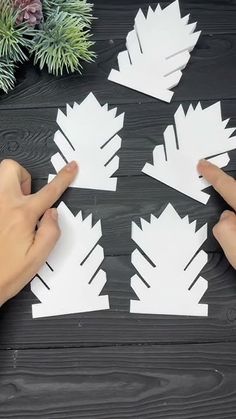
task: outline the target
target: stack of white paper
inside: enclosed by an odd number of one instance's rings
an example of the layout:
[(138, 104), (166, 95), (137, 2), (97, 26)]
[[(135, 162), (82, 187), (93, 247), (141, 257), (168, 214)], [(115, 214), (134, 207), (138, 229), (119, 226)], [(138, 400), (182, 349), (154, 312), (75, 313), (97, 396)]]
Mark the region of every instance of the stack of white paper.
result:
[(189, 19), (189, 15), (181, 18), (179, 3), (177, 0), (162, 10), (159, 4), (154, 12), (150, 6), (146, 18), (140, 8), (135, 20), (134, 30), (128, 33), (126, 40), (126, 46), (127, 50), (119, 53), (118, 58), (119, 71), (113, 69), (107, 79), (117, 83), (170, 103), (173, 94), (171, 89), (178, 84), (182, 76), (182, 71), (186, 66), (190, 58), (190, 53), (196, 44), (201, 32), (194, 32), (197, 23), (188, 24)]

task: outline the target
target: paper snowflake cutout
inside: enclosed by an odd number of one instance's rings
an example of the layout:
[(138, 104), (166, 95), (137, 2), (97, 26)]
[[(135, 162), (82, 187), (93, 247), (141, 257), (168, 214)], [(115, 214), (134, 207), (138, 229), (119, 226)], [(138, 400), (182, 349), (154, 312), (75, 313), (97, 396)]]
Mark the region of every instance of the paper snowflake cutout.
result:
[[(55, 133), (54, 142), (61, 151), (52, 156), (51, 161), (57, 173), (66, 163), (73, 160), (77, 161), (79, 168), (79, 173), (70, 187), (116, 191), (117, 178), (111, 176), (119, 169), (119, 158), (116, 154), (121, 146), (121, 138), (116, 134), (123, 127), (124, 117), (124, 113), (116, 117), (117, 107), (108, 111), (108, 105), (101, 106), (93, 94), (91, 92), (84, 101), (79, 105), (75, 102), (72, 109), (68, 104), (66, 115), (60, 110), (58, 110), (57, 120), (60, 130)], [(49, 175), (49, 181), (53, 179), (55, 175)]]
[(108, 78), (109, 80), (149, 95), (167, 102), (170, 102), (173, 95), (171, 89), (178, 84), (182, 76), (182, 71), (186, 66), (190, 58), (190, 53), (196, 44), (200, 36), (200, 32), (194, 32), (197, 23), (188, 24), (190, 14), (181, 18), (179, 3), (177, 0), (162, 10), (159, 4), (154, 12), (150, 6), (146, 18), (140, 8), (135, 19), (134, 30), (128, 33), (126, 40), (126, 50), (118, 54), (118, 61), (119, 71), (112, 69)]
[(158, 219), (152, 215), (149, 223), (141, 218), (141, 229), (134, 222), (132, 225), (132, 238), (142, 251), (142, 253), (137, 248), (132, 254), (132, 262), (138, 273), (131, 278), (131, 285), (140, 300), (131, 300), (130, 307), (130, 312), (135, 313), (142, 313), (172, 315), (208, 316), (208, 305), (199, 303), (207, 289), (207, 281), (199, 275), (202, 269), (207, 262), (207, 255), (204, 251), (199, 249), (207, 237), (207, 224), (196, 232), (196, 221), (189, 223), (188, 215), (182, 220), (173, 207), (169, 204)]
[(103, 270), (99, 268), (104, 258), (104, 253), (102, 247), (97, 243), (102, 234), (100, 220), (92, 227), (92, 214), (83, 220), (81, 212), (75, 217), (63, 202), (58, 207), (59, 220), (61, 231), (61, 236), (55, 248), (49, 257), (47, 262), (38, 273), (38, 276), (33, 279), (31, 283), (31, 289), (41, 303), (32, 305), (32, 313), (34, 318), (41, 317), (109, 309), (109, 300), (107, 295), (100, 295), (101, 292), (106, 282), (106, 274)]
[(221, 104), (218, 102), (208, 108), (202, 109), (200, 102), (195, 109), (191, 104), (185, 115), (182, 105), (179, 107), (175, 114), (175, 127), (171, 125), (167, 127), (164, 133), (164, 145), (159, 145), (154, 148), (153, 155), (153, 164), (146, 163), (142, 171), (148, 175), (172, 187), (186, 195), (202, 203), (206, 204), (211, 195), (202, 191), (209, 186), (209, 183), (201, 177), (197, 171), (197, 165), (200, 159), (206, 159), (220, 167), (225, 167), (229, 162), (229, 156), (226, 152), (236, 148), (236, 137), (231, 137), (236, 128), (226, 128), (229, 119), (222, 121), (221, 110)]

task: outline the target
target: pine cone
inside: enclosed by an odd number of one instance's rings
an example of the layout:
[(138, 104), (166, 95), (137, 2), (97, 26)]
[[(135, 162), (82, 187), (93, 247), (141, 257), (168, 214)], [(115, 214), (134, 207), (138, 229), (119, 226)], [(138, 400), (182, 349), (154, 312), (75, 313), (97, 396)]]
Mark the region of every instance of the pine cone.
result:
[(13, 0), (14, 5), (15, 7), (19, 12), (18, 18), (17, 19), (17, 23), (19, 24), (23, 22), (27, 22), (30, 26), (34, 26), (38, 24), (42, 21), (43, 17), (41, 0)]

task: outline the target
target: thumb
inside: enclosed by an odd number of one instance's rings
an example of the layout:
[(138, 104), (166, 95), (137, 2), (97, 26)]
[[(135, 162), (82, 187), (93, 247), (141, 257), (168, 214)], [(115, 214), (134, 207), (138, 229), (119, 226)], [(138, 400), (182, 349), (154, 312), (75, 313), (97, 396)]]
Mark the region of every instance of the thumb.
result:
[(46, 261), (49, 255), (55, 246), (60, 236), (60, 230), (58, 222), (58, 214), (56, 208), (53, 208), (46, 211), (42, 218), (40, 222), (39, 227), (36, 233), (34, 242), (28, 254), (29, 258), (33, 261), (34, 267), (33, 265), (34, 275)]
[(232, 266), (236, 269), (236, 216), (234, 212), (226, 210), (222, 214), (219, 221), (213, 228), (213, 233), (216, 239), (219, 243), (224, 251), (225, 255)]

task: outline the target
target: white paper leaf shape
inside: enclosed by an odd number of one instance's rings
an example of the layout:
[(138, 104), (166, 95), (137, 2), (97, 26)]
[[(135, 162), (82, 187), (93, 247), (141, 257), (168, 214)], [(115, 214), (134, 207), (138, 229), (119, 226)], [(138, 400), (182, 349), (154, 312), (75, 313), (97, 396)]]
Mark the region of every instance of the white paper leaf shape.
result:
[(171, 89), (178, 84), (182, 76), (181, 70), (185, 68), (190, 58), (190, 53), (196, 44), (201, 32), (194, 32), (197, 23), (188, 24), (189, 14), (181, 19), (179, 4), (178, 0), (176, 0), (163, 10), (159, 4), (154, 12), (150, 6), (146, 18), (140, 8), (135, 19), (134, 30), (128, 33), (126, 40), (126, 46), (127, 50), (118, 54), (118, 61), (119, 71), (112, 69), (108, 79), (117, 83), (170, 103), (173, 94)]
[(61, 232), (61, 236), (55, 248), (48, 259), (48, 263), (44, 265), (35, 278), (31, 281), (31, 290), (41, 302), (32, 306), (32, 312), (33, 318), (91, 311), (109, 309), (109, 300), (107, 295), (99, 296), (106, 282), (106, 273), (99, 268), (104, 258), (103, 248), (97, 243), (102, 234), (100, 220), (92, 227), (92, 214), (83, 220), (81, 212), (75, 217), (63, 202), (58, 207), (59, 221)]
[[(124, 113), (116, 117), (117, 107), (108, 111), (108, 105), (101, 106), (93, 94), (91, 92), (80, 105), (75, 102), (73, 108), (67, 105), (67, 115), (58, 109), (57, 122), (61, 130), (56, 132), (54, 140), (60, 151), (51, 157), (51, 161), (57, 173), (68, 161), (75, 160), (79, 163), (79, 174), (70, 186), (72, 187), (116, 191), (117, 179), (111, 177), (119, 167), (119, 157), (115, 155), (121, 146), (121, 138), (116, 134), (123, 127), (124, 117)], [(55, 175), (49, 175), (50, 182)]]
[(140, 300), (131, 300), (130, 307), (130, 312), (156, 314), (173, 315), (208, 316), (208, 305), (198, 303), (207, 289), (207, 281), (200, 276), (195, 283), (194, 281), (202, 269), (207, 262), (207, 255), (204, 251), (199, 249), (207, 237), (207, 225), (196, 231), (196, 221), (189, 223), (188, 215), (182, 220), (173, 207), (169, 204), (158, 219), (152, 215), (149, 223), (141, 218), (141, 229), (134, 223), (132, 223), (132, 238), (146, 256), (144, 256), (137, 248), (132, 254), (132, 263), (136, 269), (139, 275), (134, 275), (131, 280), (131, 285)]
[(226, 152), (236, 148), (236, 137), (231, 137), (235, 129), (226, 127), (229, 120), (222, 121), (221, 110), (221, 104), (218, 102), (208, 108), (202, 109), (200, 102), (195, 109), (190, 105), (186, 115), (181, 105), (175, 113), (175, 128), (171, 125), (167, 127), (164, 133), (164, 145), (159, 145), (154, 148), (153, 155), (153, 164), (146, 163), (142, 171), (148, 175), (176, 189), (186, 195), (202, 203), (206, 204), (211, 195), (202, 191), (210, 185), (202, 178), (199, 175), (196, 167), (199, 160), (205, 158), (220, 167), (225, 167), (229, 162), (229, 157)]

